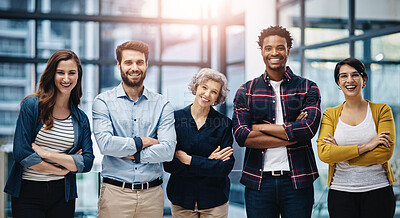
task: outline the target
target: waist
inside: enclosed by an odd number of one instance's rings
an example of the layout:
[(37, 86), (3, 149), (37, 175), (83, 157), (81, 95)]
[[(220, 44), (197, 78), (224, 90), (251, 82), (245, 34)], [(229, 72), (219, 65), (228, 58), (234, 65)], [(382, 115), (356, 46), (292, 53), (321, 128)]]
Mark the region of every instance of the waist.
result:
[(290, 171), (280, 170), (276, 170), (278, 171), (264, 171), (262, 175), (264, 177), (277, 177), (286, 176), (290, 176)]
[(148, 189), (162, 184), (163, 180), (160, 178), (157, 179), (149, 182), (139, 183), (129, 183), (123, 182), (108, 178), (103, 178), (103, 182), (106, 183), (120, 187), (123, 189), (126, 188), (134, 190), (139, 190)]

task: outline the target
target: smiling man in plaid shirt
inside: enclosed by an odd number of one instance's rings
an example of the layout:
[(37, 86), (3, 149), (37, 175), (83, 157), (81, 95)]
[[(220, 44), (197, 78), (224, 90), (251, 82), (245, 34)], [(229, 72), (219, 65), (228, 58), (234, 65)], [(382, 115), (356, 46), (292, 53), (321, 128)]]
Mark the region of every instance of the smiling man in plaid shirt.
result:
[(241, 182), (246, 186), (245, 195), (247, 217), (311, 217), (312, 207), (314, 200), (313, 182), (318, 176), (315, 158), (312, 148), (311, 140), (317, 132), (321, 116), (320, 105), (320, 94), (317, 85), (311, 81), (293, 74), (290, 68), (286, 66), (287, 59), (293, 40), (288, 31), (280, 26), (273, 26), (261, 31), (258, 42), (266, 68), (265, 72), (260, 76), (242, 85), (238, 90), (235, 97), (233, 118), (234, 128), (234, 135), (239, 145), (246, 148), (244, 164)]

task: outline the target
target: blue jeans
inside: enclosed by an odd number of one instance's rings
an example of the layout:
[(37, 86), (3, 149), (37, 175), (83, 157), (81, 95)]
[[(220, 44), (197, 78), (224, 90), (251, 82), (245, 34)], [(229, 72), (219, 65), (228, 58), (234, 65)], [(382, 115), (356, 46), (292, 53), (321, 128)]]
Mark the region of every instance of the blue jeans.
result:
[(245, 197), (247, 217), (250, 218), (259, 218), (263, 217), (268, 218), (277, 218), (281, 215), (282, 218), (310, 218), (314, 201), (314, 192), (313, 185), (307, 188), (296, 190), (293, 187), (290, 176), (285, 175), (280, 177), (268, 176), (263, 176), (260, 190), (250, 189), (246, 187), (245, 192)]

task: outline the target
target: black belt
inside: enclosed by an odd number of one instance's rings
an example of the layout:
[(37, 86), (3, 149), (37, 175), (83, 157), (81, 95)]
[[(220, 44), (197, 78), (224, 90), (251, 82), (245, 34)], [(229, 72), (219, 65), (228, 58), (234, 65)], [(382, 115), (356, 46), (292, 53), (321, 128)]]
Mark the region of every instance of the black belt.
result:
[(146, 189), (157, 186), (162, 184), (163, 180), (159, 178), (150, 182), (140, 183), (130, 183), (122, 182), (108, 178), (103, 178), (103, 182), (106, 183), (114, 185), (119, 187), (132, 189), (133, 190), (141, 190)]
[(275, 176), (273, 177), (282, 176), (290, 176), (290, 171), (287, 171), (280, 170), (276, 171), (265, 171), (263, 172), (263, 176)]

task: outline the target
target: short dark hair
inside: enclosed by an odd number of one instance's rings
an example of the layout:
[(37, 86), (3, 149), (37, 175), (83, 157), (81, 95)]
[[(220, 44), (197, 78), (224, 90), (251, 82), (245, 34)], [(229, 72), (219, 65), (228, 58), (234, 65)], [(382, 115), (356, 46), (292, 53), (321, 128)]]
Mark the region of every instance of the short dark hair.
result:
[(149, 51), (149, 45), (141, 41), (128, 41), (116, 47), (116, 54), (118, 63), (120, 63), (122, 59), (122, 51), (125, 50), (135, 50), (141, 52), (145, 54), (145, 61), (148, 61)]
[(338, 85), (339, 76), (339, 72), (341, 67), (346, 64), (352, 67), (357, 70), (357, 72), (361, 74), (361, 75), (364, 80), (368, 80), (368, 75), (365, 68), (364, 64), (362, 62), (355, 58), (347, 58), (337, 63), (335, 67), (334, 74), (335, 81)]
[(291, 36), (290, 32), (285, 28), (281, 26), (277, 25), (278, 26), (270, 26), (269, 28), (261, 30), (259, 37), (258, 35), (259, 41), (257, 42), (260, 48), (262, 49), (264, 39), (269, 36), (274, 35), (280, 36), (285, 38), (287, 43), (288, 49), (292, 48), (293, 39)]

